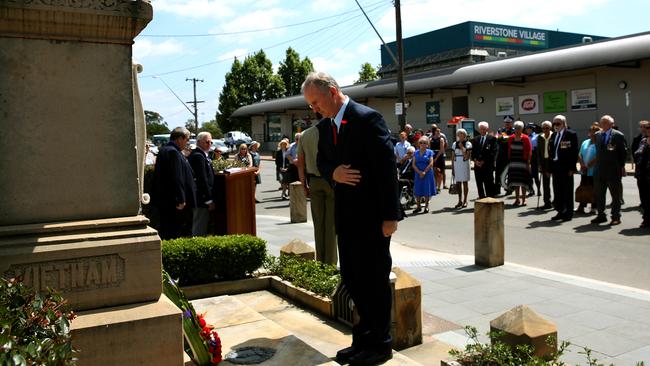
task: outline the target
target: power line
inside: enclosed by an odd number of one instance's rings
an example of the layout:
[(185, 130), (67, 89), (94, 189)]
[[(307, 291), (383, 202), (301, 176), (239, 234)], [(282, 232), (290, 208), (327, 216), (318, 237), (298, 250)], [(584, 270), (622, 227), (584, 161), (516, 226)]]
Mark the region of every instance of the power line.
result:
[[(195, 34), (166, 34), (161, 35), (147, 34), (142, 34), (138, 37), (161, 38), (174, 38), (197, 37), (224, 36), (235, 35), (259, 32), (289, 28), (309, 24), (318, 22), (355, 12), (358, 11), (355, 9), (351, 10), (325, 17), (313, 19), (308, 21), (273, 27), (240, 31), (230, 32)], [(365, 6), (373, 6), (381, 3), (385, 3), (385, 0), (367, 5)]]
[[(361, 17), (361, 15), (356, 15), (332, 24), (327, 25), (316, 30), (302, 35), (289, 40), (280, 42), (275, 44), (268, 47), (263, 48), (263, 50), (268, 50), (309, 36), (331, 27), (345, 23), (356, 18)], [(148, 75), (141, 76), (142, 78), (147, 77), (163, 76), (169, 74), (192, 70), (228, 61), (231, 59), (229, 57), (228, 59), (224, 59), (206, 63), (181, 69), (174, 70), (165, 72)], [(370, 11), (376, 10), (381, 7), (376, 7)], [(237, 57), (245, 56), (246, 55), (241, 55)]]

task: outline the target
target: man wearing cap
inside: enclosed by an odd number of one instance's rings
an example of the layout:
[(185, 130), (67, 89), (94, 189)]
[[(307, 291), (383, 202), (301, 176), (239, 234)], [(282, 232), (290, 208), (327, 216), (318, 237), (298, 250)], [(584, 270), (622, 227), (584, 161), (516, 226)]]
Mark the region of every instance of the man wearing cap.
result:
[(565, 115), (556, 115), (553, 120), (553, 125), (555, 132), (550, 141), (551, 167), (553, 182), (554, 204), (557, 213), (551, 220), (557, 220), (568, 221), (572, 220), (574, 204), (574, 180), (573, 175), (577, 173), (576, 165), (578, 161), (578, 156), (579, 148), (576, 133), (568, 128)]
[[(504, 117), (503, 123), (504, 123), (503, 127), (499, 129), (496, 136), (498, 149), (497, 148), (496, 163), (496, 175), (495, 179), (497, 183), (494, 194), (496, 197), (500, 192), (500, 187), (501, 177), (508, 163), (508, 137), (514, 133), (513, 124), (514, 120), (512, 116), (508, 115)], [(511, 194), (512, 190), (506, 190), (506, 195)]]

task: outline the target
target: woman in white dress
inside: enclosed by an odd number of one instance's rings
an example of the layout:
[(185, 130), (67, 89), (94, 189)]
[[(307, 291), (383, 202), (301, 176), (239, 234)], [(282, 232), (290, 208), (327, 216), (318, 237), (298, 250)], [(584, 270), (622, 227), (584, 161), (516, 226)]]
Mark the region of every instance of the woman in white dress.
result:
[(455, 180), (456, 187), (458, 194), (458, 202), (455, 208), (467, 207), (468, 183), (470, 176), (470, 155), (472, 147), (471, 143), (467, 139), (467, 131), (461, 128), (457, 130), (456, 135), (457, 139), (452, 145), (453, 154), (452, 174)]

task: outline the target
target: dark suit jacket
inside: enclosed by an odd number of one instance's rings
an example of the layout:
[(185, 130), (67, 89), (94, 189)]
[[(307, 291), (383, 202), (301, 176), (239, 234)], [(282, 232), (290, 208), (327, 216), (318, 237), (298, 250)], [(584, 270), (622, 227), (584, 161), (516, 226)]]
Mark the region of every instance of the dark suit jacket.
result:
[(551, 170), (554, 173), (567, 173), (570, 171), (577, 171), (576, 165), (578, 160), (579, 147), (576, 133), (569, 129), (565, 129), (557, 149), (557, 154), (558, 160), (555, 162), (556, 146), (555, 140), (557, 132), (550, 136), (549, 151)]
[(619, 130), (611, 129), (610, 141), (606, 144), (604, 143), (605, 133), (601, 131), (596, 133), (596, 156), (597, 160), (596, 165), (595, 174), (598, 175), (610, 178), (622, 178), (622, 168), (624, 167), (627, 155), (627, 147), (625, 137)]
[(481, 136), (479, 135), (475, 137), (472, 141), (471, 159), (474, 161), (483, 161), (484, 163), (482, 167), (484, 169), (494, 169), (495, 159), (497, 151), (497, 142), (495, 137), (488, 134), (486, 134), (485, 139), (483, 146), (481, 146)]
[(212, 194), (214, 179), (214, 171), (211, 162), (203, 151), (197, 147), (192, 152), (188, 158), (188, 160), (193, 172), (196, 185), (197, 207), (207, 207), (205, 202), (213, 200)]
[(536, 152), (537, 156), (533, 158), (537, 159), (539, 169), (543, 173), (550, 173), (550, 162), (552, 158), (551, 152), (550, 148), (552, 139), (552, 134), (547, 138), (551, 139), (547, 147), (549, 157), (546, 160), (544, 157), (544, 148), (546, 139), (543, 134), (539, 134), (537, 138), (537, 147)]
[[(334, 134), (336, 130), (332, 128), (332, 123), (319, 123), (319, 140), (317, 162), (319, 171), (335, 188), (335, 211), (337, 234), (359, 235), (370, 230), (380, 230), (382, 221), (401, 220), (395, 156), (392, 143), (390, 139), (390, 133), (382, 116), (375, 110), (350, 100), (344, 113), (340, 130), (334, 144)], [(332, 178), (335, 168), (342, 164), (350, 164), (352, 169), (360, 170), (361, 180), (356, 186), (344, 184), (334, 184)]]
[(161, 208), (172, 208), (184, 202), (188, 208), (192, 208), (196, 207), (195, 186), (191, 167), (181, 152), (180, 148), (171, 141), (160, 149), (156, 161), (154, 175), (154, 203)]

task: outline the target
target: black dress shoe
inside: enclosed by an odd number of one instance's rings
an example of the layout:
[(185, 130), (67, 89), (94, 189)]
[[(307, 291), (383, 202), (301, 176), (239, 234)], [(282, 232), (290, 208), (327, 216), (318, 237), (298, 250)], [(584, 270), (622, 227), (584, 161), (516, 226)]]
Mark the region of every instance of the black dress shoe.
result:
[(572, 220), (572, 216), (570, 216), (566, 215), (568, 216), (563, 216), (561, 220), (563, 222), (571, 221)]
[(561, 220), (565, 217), (561, 214), (559, 213), (557, 214), (550, 219), (552, 220)]
[(341, 364), (345, 364), (349, 363), (351, 358), (356, 355), (359, 354), (363, 351), (360, 347), (355, 346), (352, 346), (345, 348), (338, 351), (336, 355), (336, 361)]
[(540, 208), (547, 210), (545, 209), (549, 209), (553, 208), (552, 204), (548, 203), (549, 204), (545, 204)]
[(590, 223), (594, 224), (598, 224), (602, 223), (607, 222), (607, 218), (604, 216), (598, 216), (590, 221), (592, 222)]
[(378, 365), (383, 363), (392, 358), (392, 349), (385, 350), (367, 349), (369, 350), (364, 350), (356, 355), (351, 357), (349, 360), (350, 366), (365, 366)]

